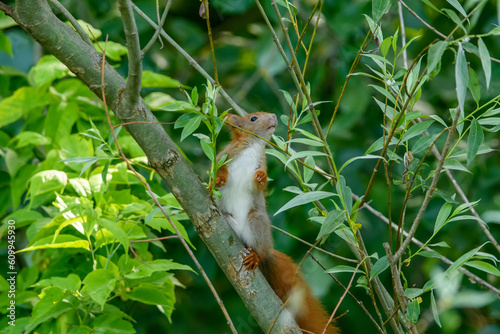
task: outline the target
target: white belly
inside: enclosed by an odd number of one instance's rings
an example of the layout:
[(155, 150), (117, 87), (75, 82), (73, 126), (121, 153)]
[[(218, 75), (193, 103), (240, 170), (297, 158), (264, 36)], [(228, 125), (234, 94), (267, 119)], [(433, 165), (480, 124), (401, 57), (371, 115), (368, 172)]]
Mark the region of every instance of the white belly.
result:
[(248, 214), (253, 205), (254, 197), (254, 186), (253, 181), (255, 172), (258, 170), (258, 164), (263, 148), (261, 144), (254, 144), (243, 151), (234, 158), (228, 165), (228, 178), (226, 184), (221, 189), (222, 196), (219, 202), (220, 207), (226, 215), (226, 218), (239, 238), (248, 245), (253, 245), (254, 241), (253, 234), (250, 229), (250, 225), (248, 221)]

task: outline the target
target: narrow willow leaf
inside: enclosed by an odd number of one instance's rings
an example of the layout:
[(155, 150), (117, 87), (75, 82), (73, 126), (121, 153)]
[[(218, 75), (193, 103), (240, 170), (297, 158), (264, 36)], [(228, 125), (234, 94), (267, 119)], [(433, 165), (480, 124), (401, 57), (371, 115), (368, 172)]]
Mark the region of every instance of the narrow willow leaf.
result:
[(328, 235), (334, 231), (337, 226), (344, 222), (345, 218), (345, 211), (341, 210), (333, 210), (328, 213), (328, 214), (324, 220), (317, 238), (317, 240), (321, 238), (326, 235)]
[(423, 289), (419, 288), (407, 288), (404, 292), (404, 294), (407, 298), (412, 299), (413, 299), (419, 296), (423, 293)]
[(457, 0), (447, 0), (447, 2), (451, 4), (458, 12), (466, 18), (467, 18), (467, 15), (465, 11), (461, 5)]
[(489, 89), (489, 86), (491, 78), (491, 62), (489, 52), (485, 44), (481, 38), (479, 38), (478, 43), (479, 54), (484, 73), (485, 73), (486, 85), (487, 89)]
[(452, 272), (462, 266), (478, 252), (485, 244), (489, 243), (490, 242), (486, 242), (481, 245), (468, 252), (463, 255), (452, 264), (446, 271), (448, 273)]
[(381, 273), (386, 270), (389, 266), (389, 262), (387, 258), (387, 256), (383, 256), (374, 264), (370, 274), (370, 280), (371, 280), (376, 277)]
[(460, 43), (456, 58), (455, 74), (456, 78), (456, 87), (457, 97), (461, 113), (463, 113), (465, 109), (464, 109), (466, 93), (468, 84), (468, 73), (467, 62), (463, 48)]
[(433, 70), (437, 67), (441, 60), (443, 54), (447, 47), (448, 43), (444, 41), (438, 41), (429, 48), (428, 56), (427, 59), (428, 73), (432, 73)]
[(337, 196), (337, 194), (329, 192), (321, 191), (317, 191), (313, 192), (308, 192), (297, 196), (288, 202), (275, 213), (275, 215), (276, 215), (291, 208), (323, 199), (334, 196)]
[(301, 152), (296, 152), (294, 153), (290, 156), (285, 164), (285, 167), (287, 167), (290, 162), (296, 159), (298, 159), (310, 156), (324, 156), (328, 155), (323, 152), (313, 151), (299, 151)]
[(420, 307), (418, 302), (417, 299), (413, 299), (408, 305), (407, 308), (407, 312), (406, 317), (409, 322), (413, 324), (417, 323), (418, 320), (420, 315)]
[(378, 22), (383, 15), (389, 10), (391, 4), (391, 0), (373, 0), (372, 3), (372, 11), (373, 21)]
[(441, 208), (438, 214), (435, 224), (434, 229), (434, 233), (435, 233), (441, 229), (445, 224), (451, 212), (452, 208), (452, 204), (447, 202), (446, 202)]
[(404, 134), (402, 137), (401, 142), (405, 142), (412, 138), (421, 134), (435, 121), (431, 120), (433, 121), (426, 121), (418, 123), (414, 125), (409, 129)]
[(471, 123), (470, 130), (467, 142), (467, 165), (469, 165), (478, 153), (480, 147), (484, 140), (484, 134), (481, 126), (478, 121), (474, 118)]
[(476, 103), (479, 104), (479, 102), (481, 98), (481, 89), (477, 75), (475, 71), (470, 67), (469, 70), (469, 78), (468, 87)]
[(488, 263), (481, 261), (470, 261), (466, 263), (466, 265), (480, 270), (487, 273), (500, 277), (500, 270), (496, 267)]
[(345, 162), (339, 170), (338, 173), (341, 173), (344, 168), (354, 161), (362, 159), (381, 159), (385, 161), (386, 161), (386, 159), (380, 156), (374, 155), (369, 155), (369, 154), (367, 155), (354, 157)]
[(430, 134), (432, 135), (427, 135), (420, 138), (413, 146), (411, 150), (412, 154), (414, 155), (424, 150), (427, 150), (434, 141), (437, 138), (438, 134)]
[(443, 168), (453, 170), (463, 171), (468, 173), (472, 174), (464, 165), (457, 160), (455, 159), (449, 159), (444, 163)]
[(437, 326), (442, 327), (440, 321), (439, 316), (439, 312), (436, 303), (434, 295), (433, 290), (431, 290), (431, 306), (433, 315), (435, 322), (439, 325)]
[(329, 274), (338, 273), (343, 273), (345, 272), (350, 273), (354, 273), (354, 272), (362, 274), (364, 273), (363, 271), (359, 269), (357, 271), (355, 267), (344, 265), (339, 265), (327, 270), (326, 273), (331, 273)]
[(203, 116), (198, 116), (189, 120), (183, 130), (181, 134), (181, 141), (182, 141), (191, 134), (200, 126)]

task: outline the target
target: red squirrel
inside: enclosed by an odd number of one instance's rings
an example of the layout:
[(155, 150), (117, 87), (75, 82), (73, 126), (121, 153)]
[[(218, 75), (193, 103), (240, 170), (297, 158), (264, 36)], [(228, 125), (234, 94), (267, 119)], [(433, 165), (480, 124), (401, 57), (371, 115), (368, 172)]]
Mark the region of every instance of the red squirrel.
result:
[[(218, 156), (218, 161), (227, 153), (227, 160), (232, 159), (229, 163), (224, 165), (217, 171), (216, 184), (222, 192), (218, 204), (226, 219), (240, 239), (247, 248), (245, 252), (246, 256), (243, 263), (247, 270), (254, 270), (259, 267), (264, 276), (280, 299), (284, 302), (290, 299), (288, 308), (295, 317), (296, 322), (305, 333), (321, 334), (329, 318), (319, 299), (315, 297), (293, 261), (289, 256), (274, 250), (271, 229), (271, 222), (267, 213), (264, 193), (267, 183), (265, 148), (266, 142), (259, 137), (269, 140), (273, 133), (277, 124), (276, 114), (257, 112), (242, 117), (234, 115), (229, 115), (226, 122), (232, 125), (232, 140)], [(325, 333), (330, 334), (338, 333), (338, 329), (334, 326), (329, 326)], [(249, 132), (243, 131), (237, 128), (245, 129)]]

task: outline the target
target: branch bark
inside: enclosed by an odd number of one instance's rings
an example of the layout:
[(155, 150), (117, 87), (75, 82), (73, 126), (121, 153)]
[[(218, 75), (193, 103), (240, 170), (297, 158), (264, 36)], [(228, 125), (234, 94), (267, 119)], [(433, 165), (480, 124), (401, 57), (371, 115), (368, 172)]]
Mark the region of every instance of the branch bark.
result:
[[(249, 310), (263, 329), (269, 328), (282, 304), (259, 271), (251, 272), (245, 270), (242, 264), (243, 257), (241, 253), (243, 246), (221, 214), (204, 187), (185, 159), (181, 156), (172, 140), (140, 98), (133, 105), (125, 96), (127, 83), (108, 63), (104, 67), (105, 97), (109, 105), (121, 122), (126, 123), (125, 127), (145, 152), (151, 165), (156, 169), (186, 212), (197, 231), (228, 278), (231, 282)], [(102, 93), (101, 77), (102, 56), (92, 47), (85, 43), (70, 26), (60, 21), (52, 12), (46, 0), (17, 0), (14, 11), (5, 11), (9, 15), (44, 48), (63, 63), (99, 97)], [(297, 327), (296, 323), (283, 312), (274, 326), (272, 333), (300, 333), (290, 327)], [(0, 3), (0, 9), (9, 8)]]

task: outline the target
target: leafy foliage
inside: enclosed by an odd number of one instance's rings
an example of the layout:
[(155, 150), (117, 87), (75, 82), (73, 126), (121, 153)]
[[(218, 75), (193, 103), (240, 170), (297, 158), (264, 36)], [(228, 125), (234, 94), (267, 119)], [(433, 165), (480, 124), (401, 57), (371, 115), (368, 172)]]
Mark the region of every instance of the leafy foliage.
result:
[[(499, 195), (497, 140), (500, 129), (499, 85), (500, 69), (494, 56), (499, 54), (497, 10), (490, 1), (426, 1), (406, 4), (433, 28), (428, 28), (402, 6), (403, 28), (396, 7), (391, 1), (317, 2), (276, 1), (281, 20), (270, 4), (263, 7), (276, 31), (283, 22), (296, 49), (284, 51), (289, 58), (294, 51), (305, 83), (296, 85), (273, 43), (273, 39), (252, 1), (212, 1), (211, 17), (219, 79), (229, 95), (249, 111), (262, 110), (278, 113), (281, 123), (268, 152), (270, 184), (269, 210), (274, 224), (345, 258), (361, 253), (358, 267), (334, 257), (320, 259), (329, 272), (347, 285), (354, 278), (350, 291), (375, 315), (381, 299), (373, 292), (378, 280), (402, 307), (407, 326), (416, 325), (420, 332), (497, 331), (499, 303), (491, 289), (484, 291), (464, 277), (463, 267), (491, 286), (499, 287), (498, 251), (484, 231), (498, 240)], [(227, 331), (222, 315), (214, 315), (215, 302), (192, 303), (207, 290), (185, 264), (190, 260), (174, 246), (175, 240), (158, 241), (162, 233), (174, 234), (174, 230), (121, 158), (107, 122), (103, 103), (54, 56), (48, 55), (23, 63), (22, 54), (32, 54), (31, 49), (12, 48), (16, 40), (30, 41), (6, 16), (0, 16), (0, 139), (2, 150), (0, 204), (4, 235), (9, 219), (16, 222), (18, 277), (16, 302), (19, 306), (16, 325), (30, 332), (90, 333), (95, 332), (151, 332), (173, 321), (180, 333), (208, 331), (200, 325), (210, 321), (213, 332)], [(215, 161), (220, 142), (228, 140), (222, 128), (229, 106), (221, 97), (220, 88), (197, 76), (180, 54), (157, 44), (144, 57), (143, 96), (147, 105), (166, 126), (179, 148), (214, 193), (216, 171), (227, 160)], [(191, 228), (182, 224), (188, 219), (171, 193), (166, 192), (138, 145), (111, 113), (111, 120), (122, 151), (150, 186), (184, 239), (198, 248), (234, 319), (246, 312), (238, 297), (231, 294)], [(122, 61), (127, 57), (120, 18), (111, 8), (116, 1), (65, 2), (70, 13), (88, 13), (76, 18), (92, 22), (92, 35), (103, 48), (103, 32), (110, 35), (106, 57), (126, 77)], [(168, 16), (165, 28), (205, 69), (214, 70), (204, 21), (193, 17), (191, 4), (178, 4)], [(375, 331), (356, 301), (340, 298), (344, 291), (306, 262), (302, 269), (316, 291), (325, 297), (328, 309), (334, 309), (338, 301), (349, 313), (337, 321), (346, 332)], [(402, 257), (394, 263), (381, 250), (385, 241), (395, 255), (413, 225), (420, 244), (404, 247)], [(310, 248), (276, 234), (276, 247), (300, 258)], [(366, 211), (366, 203), (398, 226), (392, 230)], [(6, 310), (8, 284), (0, 277), (1, 310)], [(140, 41), (148, 41), (155, 31), (139, 22)], [(396, 266), (404, 294), (398, 293), (391, 276), (391, 265)], [(134, 1), (153, 17), (154, 9), (148, 1)], [(242, 320), (242, 331), (252, 332), (256, 325), (250, 320)], [(145, 321), (141, 319), (153, 309), (145, 305), (153, 305), (159, 311)], [(279, 32), (280, 44), (286, 49), (287, 41)], [(0, 327), (14, 333), (4, 319)], [(457, 134), (446, 140), (456, 126)], [(434, 177), (441, 176), (434, 190)]]

